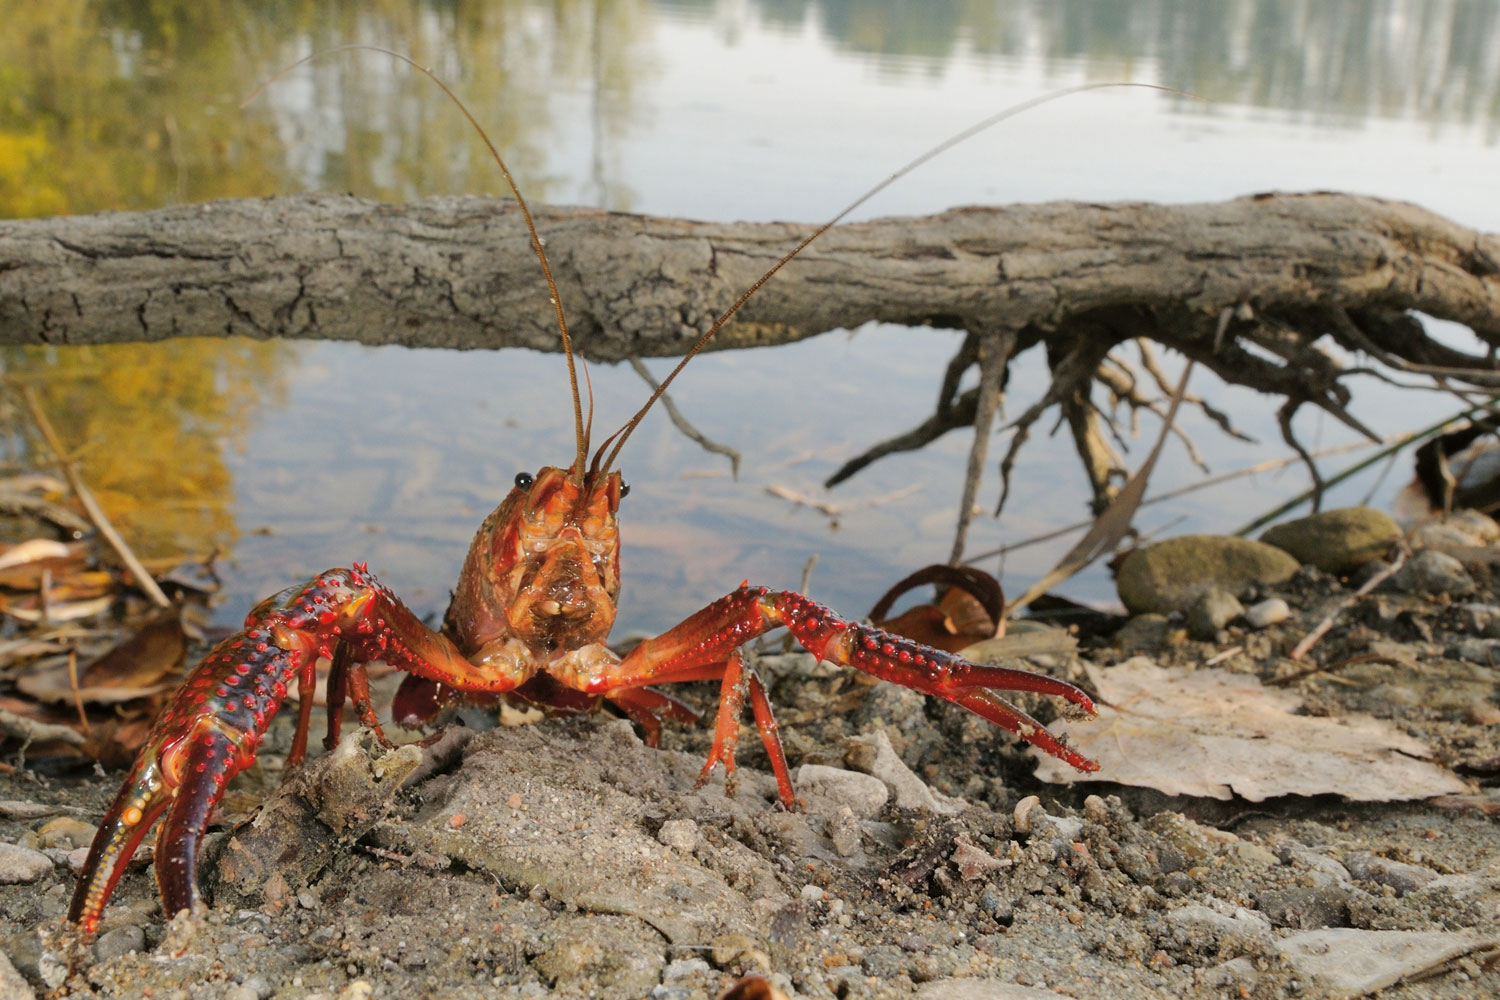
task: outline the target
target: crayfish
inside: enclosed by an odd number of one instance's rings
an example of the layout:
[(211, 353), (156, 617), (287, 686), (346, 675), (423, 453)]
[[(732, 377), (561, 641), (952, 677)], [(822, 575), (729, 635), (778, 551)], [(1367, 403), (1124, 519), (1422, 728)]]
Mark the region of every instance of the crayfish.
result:
[(1092, 714), (1090, 696), (1071, 684), (1029, 671), (977, 664), (840, 616), (796, 592), (741, 585), (656, 638), (647, 639), (622, 656), (607, 646), (621, 585), (617, 515), (628, 490), (615, 463), (625, 442), (677, 374), (766, 280), (884, 183), (804, 239), (717, 320), (629, 421), (591, 453), (571, 341), (545, 251), (523, 197), (498, 154), (490, 146), (522, 213), (553, 302), (571, 384), (576, 450), (570, 465), (517, 474), (513, 488), (481, 525), (470, 547), (440, 631), (429, 628), (361, 564), (326, 571), (261, 602), (247, 616), (243, 630), (222, 641), (191, 671), (157, 720), (94, 837), (67, 919), (91, 935), (132, 854), (159, 818), (154, 870), (166, 915), (202, 906), (196, 868), (207, 824), (229, 781), (254, 761), (267, 728), (295, 682), (300, 706), (287, 767), (304, 759), (318, 662), (327, 660), (328, 749), (337, 742), (346, 699), (382, 744), (390, 746), (372, 706), (366, 664), (378, 660), (407, 672), (401, 697), (488, 693), (549, 710), (573, 712), (608, 702), (641, 727), (649, 744), (656, 744), (663, 718), (695, 722), (698, 714), (655, 686), (688, 681), (719, 681), (720, 695), (713, 739), (700, 782), (720, 764), (732, 776), (740, 721), (746, 701), (774, 772), (781, 806), (795, 809), (797, 802), (765, 687), (741, 656), (742, 645), (779, 626), (815, 656), (956, 703), (1081, 770), (1097, 767), (994, 691), (1017, 690), (1059, 696)]

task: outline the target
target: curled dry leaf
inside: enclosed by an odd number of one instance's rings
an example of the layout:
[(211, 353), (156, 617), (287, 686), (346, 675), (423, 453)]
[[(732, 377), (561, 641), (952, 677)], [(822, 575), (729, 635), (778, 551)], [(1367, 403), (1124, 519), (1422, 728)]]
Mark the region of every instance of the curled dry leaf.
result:
[(1186, 670), (1161, 668), (1142, 656), (1111, 668), (1086, 665), (1090, 680), (1099, 692), (1099, 718), (1082, 725), (1063, 720), (1048, 727), (1101, 765), (1099, 771), (1085, 774), (1041, 760), (1036, 776), (1051, 782), (1104, 781), (1154, 788), (1168, 794), (1257, 801), (1280, 795), (1338, 794), (1357, 801), (1409, 800), (1469, 791), (1468, 783), (1430, 760), (1431, 750), (1383, 720), (1357, 713), (1337, 718), (1299, 716), (1300, 701), (1293, 693), (1265, 687), (1254, 677), (1214, 669)]
[(93, 661), (79, 668), (76, 693), (70, 675), (67, 655), (41, 659), (16, 681), (17, 688), (37, 701), (68, 704), (78, 701), (88, 704), (105, 705), (151, 697), (170, 689), (180, 672), (186, 653), (186, 641), (176, 609), (168, 609)]
[[(868, 616), (876, 626), (932, 647), (956, 653), (974, 644), (1003, 635), (1004, 596), (999, 582), (989, 573), (973, 567), (932, 564), (914, 572), (894, 585), (879, 600)], [(893, 618), (886, 617), (898, 597), (925, 583), (947, 588), (936, 604), (918, 605)]]

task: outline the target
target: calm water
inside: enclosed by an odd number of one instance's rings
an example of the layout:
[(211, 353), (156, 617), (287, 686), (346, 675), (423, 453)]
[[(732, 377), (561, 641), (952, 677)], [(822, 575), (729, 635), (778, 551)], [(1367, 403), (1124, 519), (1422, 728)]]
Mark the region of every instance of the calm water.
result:
[[(391, 199), (498, 189), (500, 182), (471, 133), (430, 84), (382, 56), (350, 52), (292, 71), (245, 111), (236, 107), (251, 85), (305, 53), (356, 40), (409, 52), (441, 73), (493, 133), (532, 199), (710, 219), (821, 220), (915, 154), (1004, 106), (1074, 83), (1126, 79), (1188, 89), (1211, 104), (1129, 89), (1080, 95), (1032, 112), (937, 160), (866, 207), (862, 216), (933, 212), (956, 204), (1065, 199), (1212, 200), (1272, 189), (1342, 189), (1410, 200), (1483, 230), (1500, 230), (1500, 4), (1424, 2), (882, 3), (312, 3), (66, 4), (26, 11), (0, 52), (22, 81), (0, 116), (0, 214), (47, 214), (320, 189)], [(464, 354), (317, 344), (193, 356), (183, 370), (183, 345), (122, 354), (49, 356), (52, 397), (86, 439), (144, 431), (164, 411), (175, 418), (151, 437), (99, 450), (136, 456), (150, 478), (131, 485), (126, 468), (99, 466), (139, 533), (175, 544), (232, 546), (223, 618), (235, 619), (258, 597), (324, 567), (365, 559), (422, 613), (441, 610), (472, 531), (520, 470), (568, 460), (571, 436), (561, 357), (520, 353)], [(886, 328), (828, 335), (787, 348), (702, 357), (673, 395), (702, 430), (744, 452), (739, 480), (656, 417), (627, 448), (625, 628), (660, 630), (742, 580), (795, 587), (808, 556), (818, 555), (813, 594), (857, 615), (910, 568), (946, 558), (969, 436), (955, 433), (920, 454), (889, 458), (828, 495), (817, 485), (848, 456), (927, 417), (953, 335)], [(971, 552), (1024, 538), (1083, 517), (1087, 493), (1067, 440), (1045, 438), (1046, 420), (1021, 462), (1005, 519), (976, 524)], [(1306, 485), (1293, 468), (1154, 508), (1137, 522), (1145, 531), (1230, 530)], [(1270, 404), (1199, 373), (1195, 385), (1264, 442), (1246, 449), (1194, 418), (1186, 422), (1216, 473), (1282, 454)], [(1415, 427), (1454, 408), (1442, 398), (1373, 396), (1355, 412), (1382, 433)], [(592, 369), (602, 428), (617, 426), (646, 394), (644, 384), (624, 367)], [(1017, 591), (1060, 556), (1068, 540), (1012, 556), (1003, 580)], [(1041, 359), (1025, 357), (1011, 382), (1007, 410), (1018, 414), (1042, 389)], [(1167, 490), (1202, 475), (1172, 445), (1153, 484)], [(1308, 413), (1298, 431), (1315, 448), (1346, 442), (1347, 432)], [(780, 486), (844, 507), (837, 521), (766, 494)], [(89, 399), (103, 399), (120, 371), (140, 372), (138, 393), (107, 399), (107, 416), (86, 416)], [(1407, 477), (1402, 469), (1378, 487), (1370, 477), (1335, 499), (1385, 498)], [(1109, 581), (1099, 572), (1070, 586), (1076, 597), (1109, 599)], [(980, 500), (992, 506), (999, 482), (991, 471)], [(1156, 428), (1145, 422), (1139, 456)]]

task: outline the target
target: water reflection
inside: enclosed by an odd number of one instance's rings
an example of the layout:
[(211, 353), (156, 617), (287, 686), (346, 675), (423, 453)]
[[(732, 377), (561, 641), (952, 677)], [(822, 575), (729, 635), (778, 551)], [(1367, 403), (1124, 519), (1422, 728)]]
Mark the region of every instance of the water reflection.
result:
[[(881, 102), (937, 105), (948, 97), (937, 83), (971, 77), (982, 113), (1055, 84), (1123, 77), (1171, 85), (1228, 104), (1369, 132), (1375, 119), (1430, 123), (1432, 132), (1476, 130), (1492, 143), (1500, 120), (1500, 5), (1449, 0), (1027, 0), (1020, 2), (577, 0), (56, 0), (9, 6), (0, 42), (0, 217), (40, 216), (320, 189), (394, 200), (499, 189), (492, 165), (459, 114), (418, 74), (376, 53), (345, 53), (293, 69), (245, 111), (238, 106), (253, 84), (304, 55), (354, 41), (393, 47), (432, 67), (467, 100), (532, 198), (717, 217), (813, 217), (840, 205), (869, 170), (881, 129), (898, 134), (879, 159), (914, 153), (911, 122)], [(297, 573), (362, 555), (339, 540), (383, 526), (393, 547), (382, 565), (432, 563), (414, 590), (425, 611), (442, 605), (465, 536), (513, 472), (567, 451), (495, 456), (516, 434), (446, 446), (435, 419), (476, 434), (446, 411), (456, 377), (479, 363), (373, 361), (357, 350), (305, 359), (295, 346), (209, 342), (103, 352), (51, 351), (6, 357), (6, 367), (47, 383), (42, 397), (69, 438), (102, 442), (85, 454), (85, 472), (115, 513), (150, 546), (234, 539), (233, 505), (275, 510), (284, 545), (237, 552), (265, 590)], [(886, 564), (877, 544), (781, 526), (784, 510), (725, 509), (741, 501), (715, 496), (693, 530), (679, 527), (690, 504), (677, 502), (655, 523), (634, 513), (636, 541), (657, 535), (662, 567), (653, 579), (682, 600), (715, 596), (702, 580), (673, 579), (684, 530), (722, 544), (751, 524), (753, 536), (792, 535), (797, 569), (806, 551), (844, 549), (835, 573), (858, 580), (867, 596), (838, 601), (856, 612), (900, 570), (945, 554), (946, 543), (916, 544), (946, 533), (955, 485), (937, 480), (962, 457), (948, 454), (870, 487), (876, 496), (916, 479), (928, 484), (924, 508), (881, 512), (880, 535), (902, 541)], [(891, 388), (855, 385), (853, 368), (888, 371), (912, 399), (927, 399), (938, 375), (906, 354), (875, 362), (866, 342), (822, 361), (839, 379), (813, 378), (805, 394), (840, 392), (841, 412), (789, 421), (786, 437), (836, 463), (885, 431), (865, 425)], [(335, 440), (299, 432), (320, 406), (350, 403), (376, 378), (408, 380), (382, 388), (379, 421), (352, 410)], [(349, 366), (339, 385), (292, 421), (265, 408), (308, 380), (303, 363)], [(1057, 508), (1059, 466), (1029, 483), (1039, 496), (1031, 513), (1013, 506), (1003, 541), (1042, 527)], [(833, 109), (844, 134), (797, 112), (821, 97), (825, 72), (867, 106)], [(1086, 148), (1043, 173), (1065, 178), (1064, 196), (1097, 197), (1070, 173), (1121, 171)], [(694, 418), (715, 410), (748, 362), (714, 382), (707, 363), (684, 390), (706, 394)], [(433, 504), (410, 505), (410, 528), (396, 526), (415, 483), (428, 483), (453, 513), (432, 536)], [(1011, 200), (1022, 187), (1010, 176), (974, 193), (932, 183), (945, 199)], [(472, 392), (480, 400), (518, 382), (510, 365), (485, 363), (494, 376)], [(404, 450), (370, 426), (426, 426), (425, 437)], [(131, 521), (147, 501), (182, 516), (159, 528)], [(792, 178), (748, 203), (777, 161)], [(762, 397), (788, 384), (769, 361), (757, 385)], [(547, 400), (516, 410), (539, 423), (556, 417)], [(328, 558), (303, 560), (310, 535), (328, 541)], [(409, 456), (444, 449), (440, 475)], [(1391, 133), (1389, 148), (1410, 156), (1410, 133)], [(1463, 189), (1423, 163), (1436, 188)], [(663, 482), (681, 473), (664, 469), (633, 474)], [(660, 628), (663, 613), (641, 610), (640, 623)], [(842, 159), (818, 160), (822, 146), (841, 146)], [(294, 435), (296, 456), (266, 426)], [(752, 574), (754, 556), (740, 552), (732, 562)], [(615, 396), (636, 399), (640, 387), (619, 387)], [(1403, 176), (1401, 196), (1421, 198)], [(1064, 145), (1048, 135), (1031, 148)]]

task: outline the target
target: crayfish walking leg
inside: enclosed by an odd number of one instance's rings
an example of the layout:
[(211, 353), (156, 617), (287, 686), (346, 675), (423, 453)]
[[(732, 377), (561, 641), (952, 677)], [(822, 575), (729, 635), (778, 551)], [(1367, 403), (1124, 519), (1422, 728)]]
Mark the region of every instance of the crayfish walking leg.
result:
[[(104, 906), (138, 846), (159, 816), (155, 870), (163, 907), (169, 916), (198, 906), (197, 854), (210, 815), (230, 779), (254, 761), (262, 737), (295, 679), (302, 704), (290, 764), (301, 760), (319, 658), (332, 659), (337, 677), (329, 682), (329, 719), (338, 717), (346, 691), (367, 702), (364, 663), (374, 658), (439, 681), (463, 676), (471, 688), (487, 679), (492, 690), (515, 686), (515, 678), (489, 677), (465, 660), (449, 640), (428, 628), (358, 563), (351, 569), (331, 569), (303, 586), (291, 588), (259, 604), (246, 619), (245, 629), (222, 642), (194, 669), (155, 724), (95, 837), (67, 916), (87, 934), (96, 931)], [(374, 724), (373, 713), (362, 707), (366, 723)], [(336, 725), (330, 725), (330, 740), (337, 741)]]
[(778, 626), (785, 626), (799, 644), (823, 660), (859, 669), (874, 676), (953, 702), (1013, 732), (1031, 744), (1083, 771), (1098, 770), (1097, 765), (1052, 735), (1042, 724), (997, 694), (996, 690), (1023, 690), (1062, 697), (1092, 715), (1095, 707), (1087, 693), (1064, 681), (1024, 670), (980, 665), (869, 626), (844, 620), (827, 608), (795, 592), (743, 586), (659, 636), (642, 642), (617, 665), (594, 682), (597, 689), (628, 689), (642, 685), (717, 678), (722, 682), (720, 712), (713, 745), (703, 777), (719, 762), (732, 774), (736, 728), (744, 700), (750, 700), (755, 722), (771, 760), (784, 806), (796, 804), (771, 710), (760, 681), (750, 672), (743, 673), (738, 651), (744, 643)]

